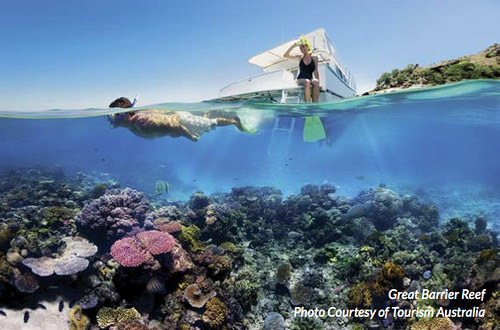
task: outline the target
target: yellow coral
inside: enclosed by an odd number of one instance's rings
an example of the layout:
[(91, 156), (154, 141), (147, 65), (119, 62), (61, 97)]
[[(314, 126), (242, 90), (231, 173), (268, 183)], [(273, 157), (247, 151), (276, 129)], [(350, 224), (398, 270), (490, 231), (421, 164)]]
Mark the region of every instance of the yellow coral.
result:
[(89, 318), (85, 315), (83, 314), (82, 309), (79, 305), (76, 305), (71, 309), (69, 318), (70, 324), (70, 330), (85, 330), (89, 328), (90, 322)]
[(97, 321), (100, 328), (103, 329), (110, 326), (123, 321), (136, 320), (140, 318), (140, 313), (134, 308), (125, 309), (121, 308), (111, 309), (113, 308), (103, 307), (98, 312), (97, 317)]
[(182, 227), (181, 233), (179, 236), (179, 240), (184, 243), (188, 245), (189, 250), (192, 252), (204, 251), (206, 249), (205, 248), (202, 243), (198, 240), (199, 238), (200, 232), (200, 228), (195, 225), (192, 225), (188, 227)]
[(400, 266), (390, 262), (384, 264), (381, 271), (382, 277), (383, 275), (385, 279), (393, 281), (394, 280), (401, 279), (404, 277), (405, 273), (404, 269)]
[(476, 261), (476, 263), (480, 265), (483, 264), (487, 263), (490, 260), (494, 260), (496, 257), (498, 253), (498, 250), (496, 249), (485, 249), (480, 252), (478, 257)]
[(97, 316), (97, 322), (100, 328), (103, 329), (114, 324), (115, 322), (114, 310), (111, 308), (107, 307), (103, 307), (98, 311)]
[(209, 324), (213, 328), (220, 328), (224, 324), (227, 314), (227, 307), (220, 299), (216, 298), (211, 298), (206, 304), (206, 309), (203, 315), (203, 321)]
[(116, 310), (115, 308), (116, 321), (119, 322), (132, 320), (136, 320), (140, 318), (140, 314), (135, 308), (131, 308), (127, 309), (117, 308)]
[(365, 282), (359, 282), (352, 287), (348, 295), (350, 305), (358, 307), (370, 307), (372, 303), (372, 299), (371, 292), (369, 285)]
[(403, 267), (390, 262), (384, 264), (382, 268), (378, 274), (373, 285), (373, 291), (378, 295), (382, 296), (386, 294), (391, 288), (393, 281), (399, 280), (403, 278), (405, 274)]
[(454, 325), (452, 321), (448, 318), (430, 318), (426, 319), (422, 319), (415, 323), (411, 325), (411, 330), (450, 330), (454, 329)]

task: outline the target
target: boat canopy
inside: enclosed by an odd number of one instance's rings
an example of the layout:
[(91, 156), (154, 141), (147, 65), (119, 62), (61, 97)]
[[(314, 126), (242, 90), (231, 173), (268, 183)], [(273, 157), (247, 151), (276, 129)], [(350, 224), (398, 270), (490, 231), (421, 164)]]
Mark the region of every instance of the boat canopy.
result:
[[(266, 72), (290, 69), (298, 66), (297, 61), (288, 59), (283, 56), (290, 46), (292, 46), (295, 42), (299, 41), (298, 38), (293, 40), (289, 41), (255, 56), (249, 59), (249, 63), (254, 64), (262, 68)], [(311, 45), (313, 50), (313, 54), (318, 57), (319, 61), (335, 61), (340, 68), (340, 66), (334, 56), (335, 50), (328, 38), (324, 29), (319, 29), (304, 35)], [(301, 55), (299, 48), (298, 47), (292, 50), (291, 55)]]

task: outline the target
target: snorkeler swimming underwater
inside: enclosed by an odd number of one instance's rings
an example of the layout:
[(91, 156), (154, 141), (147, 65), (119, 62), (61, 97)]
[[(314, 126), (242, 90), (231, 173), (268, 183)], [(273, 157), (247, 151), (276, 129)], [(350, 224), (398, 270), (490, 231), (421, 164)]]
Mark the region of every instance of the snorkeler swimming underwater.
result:
[[(208, 111), (201, 116), (183, 111), (169, 111), (154, 109), (149, 110), (134, 111), (119, 113), (107, 116), (113, 127), (123, 127), (127, 128), (137, 136), (149, 139), (166, 136), (177, 137), (183, 136), (195, 142), (199, 139), (201, 135), (214, 129), (218, 126), (224, 126), (233, 125), (239, 130), (243, 132), (256, 133), (246, 128), (245, 128), (240, 119), (236, 115), (222, 112)], [(109, 107), (131, 108), (135, 103), (130, 102), (126, 97), (120, 97), (111, 103)]]

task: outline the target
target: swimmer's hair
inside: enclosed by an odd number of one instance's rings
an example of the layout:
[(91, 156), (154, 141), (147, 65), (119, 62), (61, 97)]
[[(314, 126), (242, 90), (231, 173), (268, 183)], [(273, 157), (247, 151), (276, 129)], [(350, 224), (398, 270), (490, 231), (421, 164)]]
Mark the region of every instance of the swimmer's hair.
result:
[(108, 106), (111, 108), (128, 108), (132, 107), (132, 103), (128, 98), (124, 97), (120, 97), (115, 100)]

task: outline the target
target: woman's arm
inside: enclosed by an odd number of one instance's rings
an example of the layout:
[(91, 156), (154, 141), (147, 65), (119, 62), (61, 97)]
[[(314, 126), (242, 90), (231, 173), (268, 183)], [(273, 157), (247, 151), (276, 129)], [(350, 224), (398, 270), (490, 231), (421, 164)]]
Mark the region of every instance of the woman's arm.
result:
[(294, 59), (298, 59), (302, 57), (299, 55), (293, 55), (295, 56), (290, 55), (290, 53), (294, 48), (298, 46), (298, 43), (296, 42), (292, 45), (291, 45), (285, 53), (284, 56), (285, 58)]

